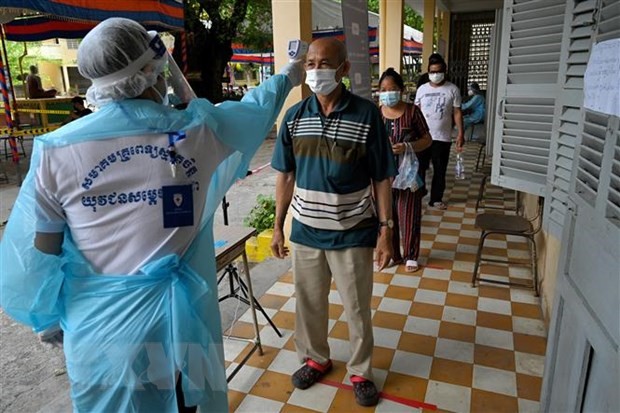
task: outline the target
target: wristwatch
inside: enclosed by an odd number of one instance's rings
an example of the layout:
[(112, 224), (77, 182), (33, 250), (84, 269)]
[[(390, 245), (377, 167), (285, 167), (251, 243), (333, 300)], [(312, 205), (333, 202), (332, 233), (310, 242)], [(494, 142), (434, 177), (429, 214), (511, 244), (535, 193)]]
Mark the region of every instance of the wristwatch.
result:
[(391, 229), (394, 227), (394, 221), (391, 219), (389, 219), (385, 221), (380, 221), (379, 224), (381, 227), (385, 226)]

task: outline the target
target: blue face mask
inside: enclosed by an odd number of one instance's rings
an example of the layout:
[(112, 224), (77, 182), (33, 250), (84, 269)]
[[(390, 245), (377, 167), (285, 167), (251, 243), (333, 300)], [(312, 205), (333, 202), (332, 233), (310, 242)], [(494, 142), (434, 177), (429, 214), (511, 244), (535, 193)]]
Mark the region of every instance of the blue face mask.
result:
[(399, 91), (388, 91), (384, 92), (380, 92), (379, 97), (380, 102), (381, 104), (389, 107), (393, 107), (397, 105), (400, 101), (401, 99), (401, 92)]

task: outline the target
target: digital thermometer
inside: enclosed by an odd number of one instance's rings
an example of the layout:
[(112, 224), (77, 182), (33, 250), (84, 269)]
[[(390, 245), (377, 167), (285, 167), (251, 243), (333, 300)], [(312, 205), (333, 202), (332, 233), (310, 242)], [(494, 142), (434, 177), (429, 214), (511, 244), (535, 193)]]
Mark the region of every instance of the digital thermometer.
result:
[(301, 59), (305, 55), (307, 54), (308, 49), (308, 45), (305, 41), (299, 40), (291, 40), (288, 44), (288, 53), (289, 61), (293, 61)]

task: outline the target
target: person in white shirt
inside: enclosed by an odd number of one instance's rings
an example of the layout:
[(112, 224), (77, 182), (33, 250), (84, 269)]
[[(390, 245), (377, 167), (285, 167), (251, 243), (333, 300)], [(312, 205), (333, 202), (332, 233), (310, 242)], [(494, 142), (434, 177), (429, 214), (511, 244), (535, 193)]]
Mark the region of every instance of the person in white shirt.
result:
[[(304, 68), (299, 61), (291, 63), (238, 102), (225, 102), (217, 106), (204, 99), (192, 99), (185, 110), (176, 110), (167, 104), (168, 88), (164, 73), (178, 71), (159, 36), (130, 19), (110, 18), (93, 28), (79, 45), (77, 60), (80, 73), (93, 82), (86, 95), (99, 110), (37, 139), (32, 156), (32, 165), (20, 191), (0, 245), (0, 305), (10, 317), (43, 333), (42, 339), (63, 344), (74, 412), (195, 412), (198, 405), (201, 411), (224, 412), (228, 410), (226, 378), (218, 302), (213, 233), (213, 215), (224, 194), (236, 179), (245, 176), (251, 159), (273, 125), (291, 88), (301, 83)], [(172, 77), (172, 87), (183, 79)]]
[(416, 93), (415, 104), (420, 107), (428, 125), (433, 141), (431, 147), (418, 155), (420, 163), (420, 175), (425, 181), (425, 173), (431, 161), (433, 166), (433, 175), (429, 205), (438, 209), (446, 209), (447, 205), (443, 200), (445, 188), (445, 179), (450, 153), (452, 141), (451, 135), (454, 124), (458, 132), (456, 141), (457, 151), (461, 152), (464, 141), (463, 119), (461, 109), (461, 98), (459, 89), (453, 84), (445, 79), (447, 66), (443, 58), (437, 54), (433, 54), (429, 60), (428, 68), (429, 82), (420, 86)]

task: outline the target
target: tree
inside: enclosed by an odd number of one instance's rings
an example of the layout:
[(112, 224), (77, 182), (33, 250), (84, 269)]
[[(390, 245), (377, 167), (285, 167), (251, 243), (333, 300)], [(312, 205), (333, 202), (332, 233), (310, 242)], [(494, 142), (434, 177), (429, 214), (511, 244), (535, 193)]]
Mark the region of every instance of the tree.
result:
[[(8, 66), (9, 66), (14, 83), (21, 81), (19, 60), (24, 53), (24, 42), (5, 41), (8, 58)], [(23, 58), (21, 68), (25, 77), (29, 72), (29, 66), (41, 61), (49, 61), (53, 60), (45, 57), (40, 51), (41, 43), (39, 42), (30, 42), (26, 44), (26, 48), (28, 55)]]
[[(188, 65), (191, 72), (200, 73), (198, 81), (190, 80), (198, 96), (205, 97), (214, 102), (222, 101), (222, 77), (232, 56), (232, 41), (239, 41), (247, 46), (257, 50), (263, 50), (271, 47), (272, 40), (271, 31), (271, 0), (186, 0), (185, 5), (185, 27), (187, 35)], [(180, 36), (176, 35), (174, 56), (177, 61), (181, 61), (181, 47)]]
[[(198, 96), (207, 98), (213, 102), (220, 102), (222, 98), (222, 83), (225, 70), (233, 54), (231, 45), (235, 40), (254, 50), (260, 51), (272, 48), (272, 35), (271, 0), (185, 0), (185, 27), (187, 36), (188, 63), (190, 72), (199, 74), (198, 79), (188, 78)], [(405, 6), (405, 24), (422, 31), (423, 18), (408, 6)], [(177, 62), (181, 62), (181, 45), (180, 36), (176, 35), (174, 55)], [(379, 12), (379, 0), (368, 0), (369, 11)]]
[[(198, 96), (207, 98), (213, 102), (220, 102), (222, 98), (221, 82), (224, 71), (232, 56), (232, 40), (237, 36), (237, 28), (245, 18), (249, 0), (186, 0), (185, 5), (185, 28), (187, 35), (188, 66), (191, 72), (196, 72), (200, 74), (197, 82), (190, 79), (193, 87)], [(177, 34), (174, 49), (175, 60), (181, 62), (181, 37)]]

